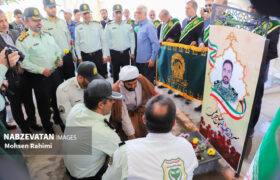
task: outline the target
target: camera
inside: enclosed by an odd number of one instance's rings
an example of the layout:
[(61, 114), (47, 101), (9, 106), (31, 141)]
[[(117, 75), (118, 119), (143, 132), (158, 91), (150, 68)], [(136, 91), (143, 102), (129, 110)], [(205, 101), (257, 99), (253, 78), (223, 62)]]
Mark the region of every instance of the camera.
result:
[[(19, 61), (24, 61), (22, 60), (26, 57), (25, 56), (20, 50), (13, 46), (9, 45), (7, 45), (7, 49), (8, 48), (5, 53), (5, 54), (7, 58), (8, 61), (8, 55), (12, 53), (17, 51), (19, 56), (20, 56)], [(8, 62), (8, 66), (10, 67), (9, 60)]]
[(205, 13), (209, 13), (209, 8), (203, 8), (203, 10)]

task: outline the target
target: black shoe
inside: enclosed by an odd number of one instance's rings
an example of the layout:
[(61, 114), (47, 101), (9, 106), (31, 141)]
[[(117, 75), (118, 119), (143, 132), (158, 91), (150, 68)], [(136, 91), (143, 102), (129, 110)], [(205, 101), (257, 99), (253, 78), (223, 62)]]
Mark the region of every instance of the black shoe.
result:
[(29, 125), (31, 126), (29, 127), (35, 131), (41, 131), (43, 129), (42, 126), (41, 126), (37, 124), (36, 124)]
[(168, 89), (168, 94), (173, 94), (173, 91), (169, 90)]
[(48, 134), (55, 134), (55, 133), (53, 129), (54, 128), (47, 128), (49, 129), (45, 129), (45, 133)]
[(5, 126), (8, 130), (12, 130), (17, 129), (17, 126), (16, 125), (12, 125), (6, 124)]
[(201, 112), (202, 108), (202, 105), (199, 106), (193, 109), (196, 110), (194, 111)]
[(21, 133), (24, 134), (31, 134), (32, 133), (29, 128), (27, 129), (21, 129)]
[(191, 100), (186, 99), (188, 100), (184, 101), (186, 102), (184, 103), (188, 105), (191, 104)]

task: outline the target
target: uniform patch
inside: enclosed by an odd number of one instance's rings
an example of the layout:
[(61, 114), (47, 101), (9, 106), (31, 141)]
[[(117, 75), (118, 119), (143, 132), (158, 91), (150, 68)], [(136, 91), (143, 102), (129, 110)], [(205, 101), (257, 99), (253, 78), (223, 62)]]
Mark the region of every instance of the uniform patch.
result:
[(97, 75), (98, 71), (97, 73), (97, 68), (95, 66), (93, 69), (93, 75)]
[(184, 162), (181, 158), (177, 157), (179, 158), (167, 160), (165, 159), (162, 164), (161, 166), (163, 170), (163, 174), (164, 180), (183, 180), (187, 179), (187, 173), (185, 171)]
[(25, 32), (23, 32), (19, 38), (18, 40), (21, 41), (23, 41), (29, 34)]
[(64, 106), (60, 105), (59, 108), (59, 112), (61, 113), (65, 113), (65, 109)]

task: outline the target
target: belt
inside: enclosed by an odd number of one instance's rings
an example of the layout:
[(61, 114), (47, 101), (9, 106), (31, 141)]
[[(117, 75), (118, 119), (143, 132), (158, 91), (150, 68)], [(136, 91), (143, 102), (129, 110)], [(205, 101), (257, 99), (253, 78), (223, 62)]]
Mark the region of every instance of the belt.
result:
[(102, 50), (100, 49), (98, 50), (93, 52), (87, 53), (86, 53), (82, 51), (80, 52), (86, 54), (87, 54), (91, 56), (92, 56), (96, 53)]
[(128, 48), (122, 51), (118, 51), (111, 49), (111, 51), (114, 51), (119, 53), (122, 54), (130, 50), (130, 48)]

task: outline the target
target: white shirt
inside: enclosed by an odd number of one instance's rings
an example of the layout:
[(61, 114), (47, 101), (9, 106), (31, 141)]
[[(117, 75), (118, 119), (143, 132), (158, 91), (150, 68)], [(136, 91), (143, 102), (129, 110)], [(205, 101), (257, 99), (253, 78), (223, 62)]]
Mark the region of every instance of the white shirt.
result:
[(194, 169), (198, 166), (198, 162), (194, 151), (190, 143), (186, 139), (172, 135), (171, 133), (155, 134), (157, 133), (149, 133), (146, 138), (140, 138), (133, 140), (127, 141), (125, 145), (120, 148), (114, 153), (112, 165), (108, 167), (108, 168), (102, 179), (106, 180), (115, 179), (122, 180), (126, 179), (139, 180), (155, 180), (170, 179), (169, 175), (176, 177), (181, 180), (191, 180), (193, 176)]
[(73, 106), (77, 104), (78, 103), (82, 103), (84, 102), (83, 98), (83, 94), (84, 90), (82, 89), (78, 83), (77, 78), (78, 77), (73, 77), (69, 79), (68, 79), (58, 86), (56, 94), (57, 98), (57, 104), (60, 114), (60, 116), (64, 123), (65, 124), (68, 115)]

